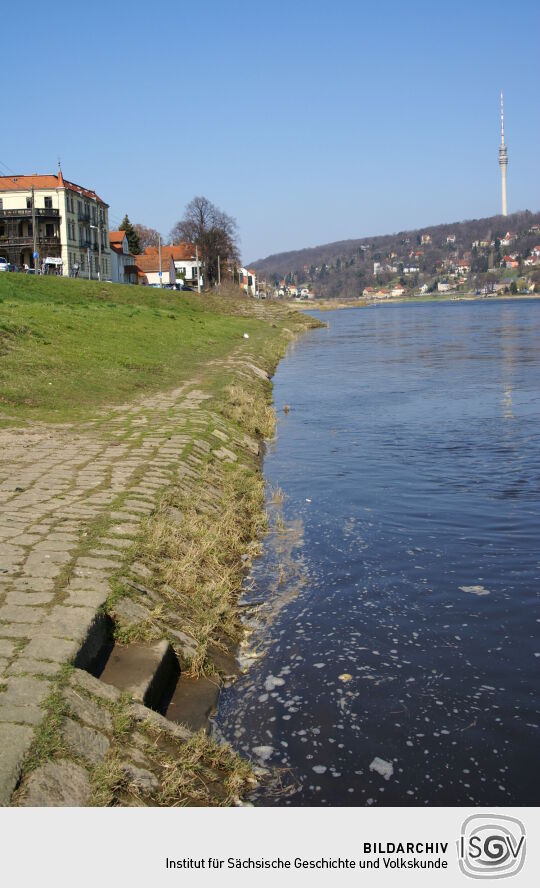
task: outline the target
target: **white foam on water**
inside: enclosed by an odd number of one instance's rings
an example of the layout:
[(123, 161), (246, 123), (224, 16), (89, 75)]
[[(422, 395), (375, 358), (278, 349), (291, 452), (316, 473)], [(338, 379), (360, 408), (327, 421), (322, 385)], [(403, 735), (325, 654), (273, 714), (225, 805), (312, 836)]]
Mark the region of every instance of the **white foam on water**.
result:
[(262, 761), (267, 761), (272, 755), (275, 749), (271, 746), (266, 746), (257, 746), (252, 748), (253, 753)]
[(489, 595), (491, 592), (481, 585), (473, 585), (471, 586), (461, 586), (458, 588), (462, 591), (480, 596)]
[(374, 771), (381, 775), (384, 779), (388, 781), (394, 772), (394, 768), (392, 763), (380, 758), (381, 757), (376, 756), (373, 760), (369, 766), (370, 771)]

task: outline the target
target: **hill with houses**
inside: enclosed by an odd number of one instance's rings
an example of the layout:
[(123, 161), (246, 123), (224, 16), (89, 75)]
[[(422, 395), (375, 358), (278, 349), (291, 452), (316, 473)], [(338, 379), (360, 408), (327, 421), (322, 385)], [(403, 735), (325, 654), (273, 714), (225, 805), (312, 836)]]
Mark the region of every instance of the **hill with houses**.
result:
[(251, 264), (259, 276), (286, 293), (306, 286), (319, 297), (355, 298), (364, 295), (405, 295), (420, 292), (445, 291), (474, 288), (486, 291), (508, 287), (526, 289), (540, 285), (540, 214), (525, 211), (506, 216), (496, 216), (428, 227), (386, 235), (341, 241), (305, 249), (272, 255)]

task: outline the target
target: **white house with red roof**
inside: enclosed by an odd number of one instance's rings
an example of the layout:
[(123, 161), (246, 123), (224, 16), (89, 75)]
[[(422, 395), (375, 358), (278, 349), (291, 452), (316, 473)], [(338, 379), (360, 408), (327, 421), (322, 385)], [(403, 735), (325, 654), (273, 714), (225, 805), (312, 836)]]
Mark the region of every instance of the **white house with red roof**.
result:
[[(257, 292), (257, 279), (255, 270), (242, 267), (239, 270), (239, 282), (242, 289), (249, 295), (255, 296)], [(299, 294), (298, 293), (297, 289), (289, 287), (289, 292), (293, 289), (296, 290), (295, 295)]]
[(60, 167), (57, 175), (24, 175), (0, 176), (0, 252), (14, 264), (21, 267), (37, 268), (62, 274), (105, 279), (110, 279), (111, 267), (109, 240), (108, 205), (92, 190), (64, 179)]
[(110, 231), (109, 238), (111, 261), (111, 271), (110, 280), (114, 282), (138, 284), (138, 270), (135, 261), (134, 255), (130, 253), (127, 238), (125, 231)]
[[(198, 257), (195, 246), (186, 242), (174, 245), (163, 245), (160, 250), (156, 247), (147, 247), (143, 253), (135, 257), (135, 263), (142, 274), (141, 283), (147, 283), (151, 285), (160, 284), (186, 284), (194, 289), (197, 288), (198, 276), (202, 285), (203, 281), (202, 272), (202, 259)], [(160, 266), (162, 274), (161, 279), (159, 276)]]

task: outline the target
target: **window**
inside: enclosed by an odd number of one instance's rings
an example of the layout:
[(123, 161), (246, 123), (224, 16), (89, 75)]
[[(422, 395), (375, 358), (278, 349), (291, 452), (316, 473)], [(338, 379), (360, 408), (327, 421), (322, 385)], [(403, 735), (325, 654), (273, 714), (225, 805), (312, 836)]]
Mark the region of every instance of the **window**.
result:
[(44, 198), (44, 205), (46, 209), (52, 209), (52, 197), (49, 196)]
[(3, 198), (0, 198), (0, 210), (4, 209), (3, 208)]
[(27, 197), (26, 200), (26, 207), (27, 209), (31, 209), (32, 207), (32, 199), (31, 197)]
[(52, 223), (47, 223), (45, 227), (46, 229), (46, 238), (50, 238), (54, 237), (54, 224)]

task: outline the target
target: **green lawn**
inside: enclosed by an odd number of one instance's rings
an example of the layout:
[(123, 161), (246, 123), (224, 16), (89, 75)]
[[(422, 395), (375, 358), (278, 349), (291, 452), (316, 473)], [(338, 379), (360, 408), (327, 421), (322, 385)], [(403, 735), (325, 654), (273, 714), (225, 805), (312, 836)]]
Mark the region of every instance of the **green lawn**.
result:
[[(37, 278), (20, 274), (2, 273), (0, 277), (0, 424), (29, 419), (64, 421), (86, 416), (99, 405), (121, 403), (140, 393), (172, 386), (192, 377), (207, 359), (223, 357), (237, 346), (255, 354), (268, 335), (269, 324), (250, 315), (250, 305), (244, 301), (184, 294), (171, 291), (51, 277)], [(243, 332), (249, 332), (250, 340), (243, 340)]]

